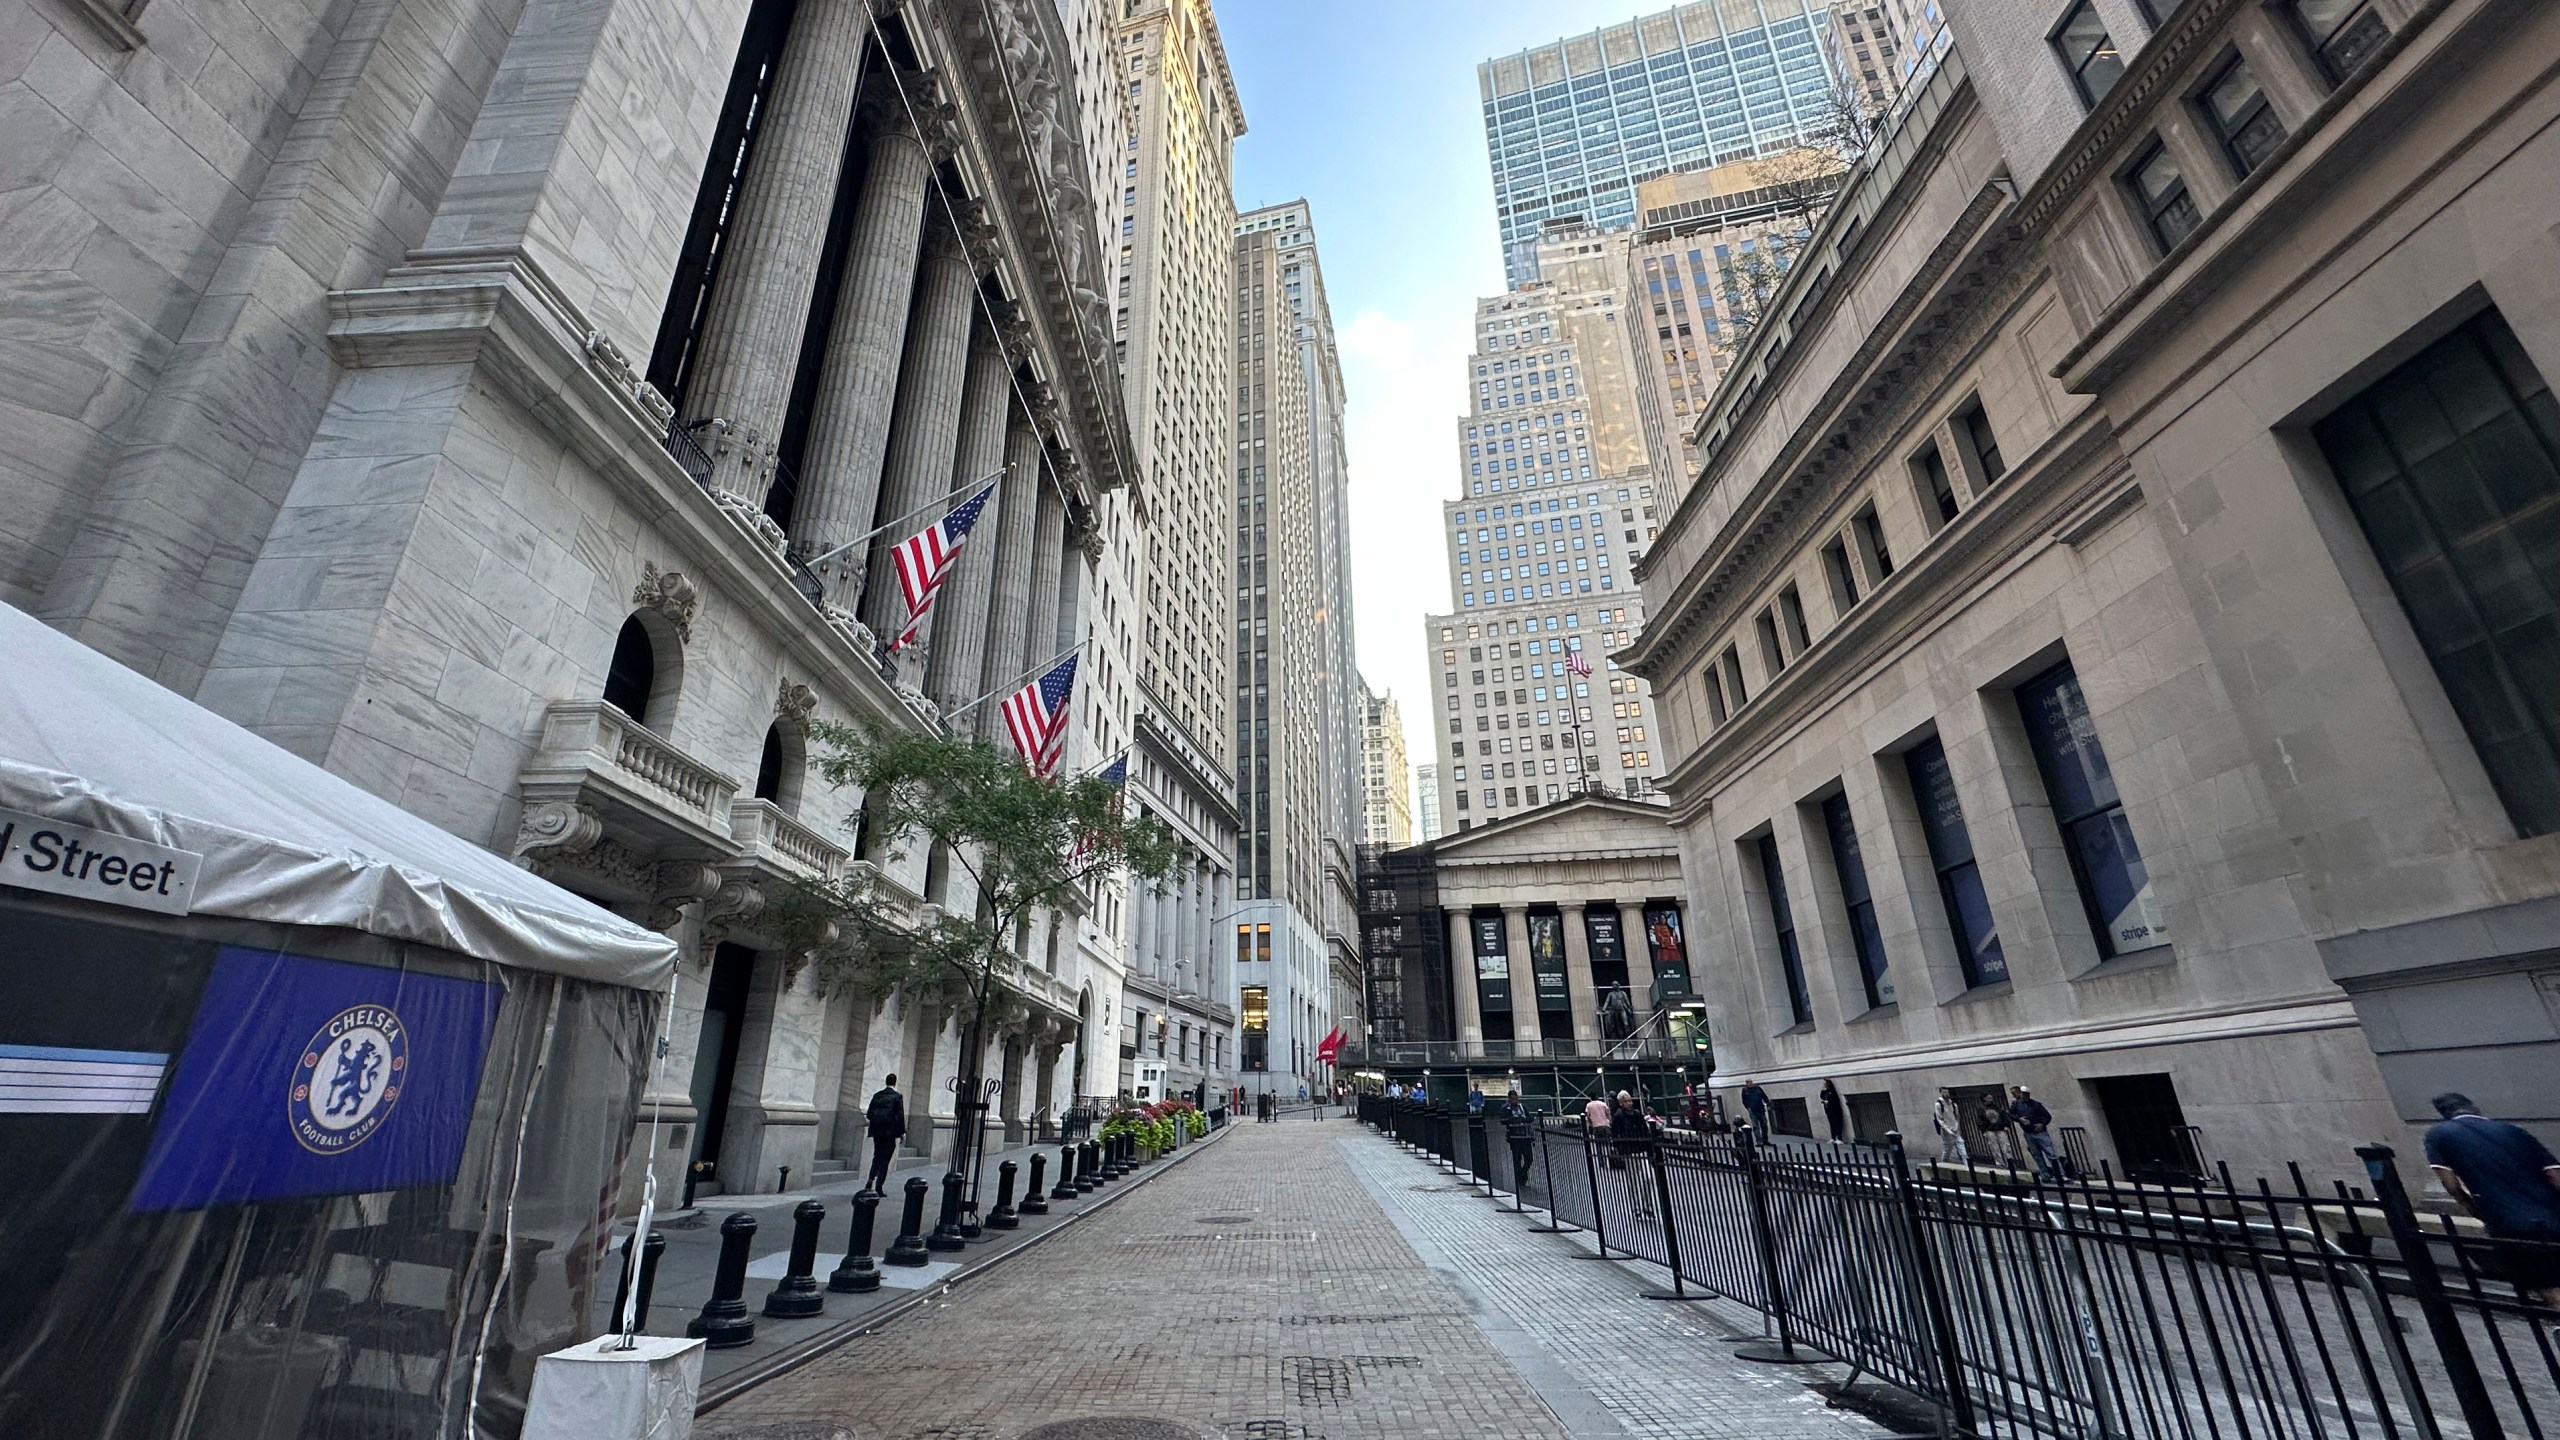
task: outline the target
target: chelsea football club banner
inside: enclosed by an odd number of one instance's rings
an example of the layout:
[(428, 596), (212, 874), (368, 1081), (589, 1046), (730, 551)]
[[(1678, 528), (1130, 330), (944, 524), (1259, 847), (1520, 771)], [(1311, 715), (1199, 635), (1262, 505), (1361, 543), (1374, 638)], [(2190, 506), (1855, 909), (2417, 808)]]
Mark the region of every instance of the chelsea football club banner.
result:
[(498, 985), (397, 969), (228, 947), (221, 950), (169, 1088), (131, 1203), (134, 1211), (173, 1210), (301, 1196), (373, 1192), (450, 1181), (459, 1164), (502, 989)]

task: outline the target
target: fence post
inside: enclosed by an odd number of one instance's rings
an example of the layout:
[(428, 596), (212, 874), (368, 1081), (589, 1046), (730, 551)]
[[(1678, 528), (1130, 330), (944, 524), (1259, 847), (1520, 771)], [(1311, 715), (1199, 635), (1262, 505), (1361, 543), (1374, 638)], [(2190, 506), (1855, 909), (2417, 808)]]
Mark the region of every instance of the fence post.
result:
[(1764, 1307), (1776, 1330), (1776, 1347), (1757, 1342), (1736, 1347), (1737, 1358), (1772, 1364), (1814, 1364), (1812, 1357), (1797, 1354), (1792, 1338), (1792, 1328), (1779, 1272), (1774, 1226), (1769, 1209), (1765, 1176), (1756, 1136), (1746, 1132), (1737, 1132), (1736, 1149), (1743, 1169), (1756, 1248), (1762, 1276)]
[(1588, 1120), (1583, 1123), (1582, 1141), (1586, 1164), (1586, 1173), (1590, 1188), (1595, 1235), (1599, 1244), (1599, 1257), (1605, 1259), (1609, 1250), (1605, 1228), (1605, 1214), (1602, 1208), (1595, 1153), (1595, 1140)]
[(1486, 1198), (1493, 1198), (1496, 1187), (1493, 1177), (1486, 1122), (1481, 1112), (1470, 1114), (1466, 1123), (1469, 1152), (1469, 1169), (1473, 1180), (1484, 1183), (1487, 1189)]
[(1678, 1301), (1705, 1300), (1706, 1295), (1692, 1296), (1686, 1293), (1681, 1254), (1665, 1160), (1667, 1145), (1657, 1138), (1649, 1152), (1640, 1152), (1635, 1163), (1649, 1163), (1653, 1171), (1659, 1213), (1666, 1244), (1666, 1254), (1673, 1281), (1672, 1292), (1647, 1291), (1642, 1298)]
[(1544, 1183), (1544, 1195), (1547, 1200), (1548, 1224), (1530, 1227), (1531, 1233), (1572, 1233), (1580, 1228), (1562, 1222), (1560, 1211), (1557, 1207), (1552, 1172), (1552, 1132), (1542, 1120), (1537, 1125), (1538, 1148)]
[(1971, 1433), (1975, 1421), (1952, 1312), (1935, 1258), (1910, 1172), (1903, 1136), (1896, 1130), (1886, 1135), (1893, 1171), (1896, 1203), (1907, 1226), (1911, 1259), (1940, 1366), (1940, 1381), (1946, 1390), (1944, 1404), (1950, 1425), (1957, 1433)]
[(2406, 1268), (2413, 1295), (2425, 1319), (2467, 1424), (2478, 1440), (2495, 1440), (2506, 1433), (2444, 1287), (2430, 1245), (2414, 1214), (2394, 1162), (2394, 1150), (2381, 1144), (2357, 1147), (2382, 1208), (2392, 1237)]

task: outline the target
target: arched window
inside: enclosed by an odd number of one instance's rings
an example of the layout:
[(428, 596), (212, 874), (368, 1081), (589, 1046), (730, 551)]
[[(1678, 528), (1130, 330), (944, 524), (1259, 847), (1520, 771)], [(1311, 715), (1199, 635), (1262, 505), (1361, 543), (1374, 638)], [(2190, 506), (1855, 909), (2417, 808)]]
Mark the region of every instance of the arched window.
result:
[(796, 816), (801, 798), (806, 765), (805, 740), (796, 726), (781, 722), (770, 724), (763, 740), (753, 793), (754, 798), (771, 801), (786, 814)]
[(637, 616), (626, 619), (618, 637), (608, 671), (602, 698), (637, 722), (649, 724), (648, 708), (656, 685), (655, 649), (646, 628)]

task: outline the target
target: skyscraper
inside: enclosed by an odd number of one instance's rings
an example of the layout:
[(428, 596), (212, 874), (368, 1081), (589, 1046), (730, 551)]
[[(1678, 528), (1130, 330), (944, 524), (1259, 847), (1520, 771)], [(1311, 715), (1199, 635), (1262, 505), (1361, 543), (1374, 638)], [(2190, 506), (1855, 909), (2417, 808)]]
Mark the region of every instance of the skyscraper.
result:
[(1400, 708), (1392, 695), (1368, 694), (1364, 700), (1364, 725), (1363, 764), (1366, 796), (1362, 843), (1398, 847), (1414, 844), (1412, 782)]
[(1832, 8), (1822, 0), (1701, 0), (1479, 65), (1479, 84), (1507, 277), (1514, 286), (1537, 276), (1537, 245), (1548, 220), (1579, 216), (1605, 228), (1625, 228), (1635, 220), (1635, 185), (1655, 175), (1769, 153), (1824, 129), (1831, 83), (1823, 48)]
[(1438, 840), (1442, 832), (1439, 804), (1438, 763), (1427, 763), (1413, 768), (1414, 804), (1418, 841)]
[(1921, 68), (1953, 41), (1938, 0), (1839, 0), (1825, 42), (1832, 69), (1875, 112), (1887, 108)]
[(1625, 237), (1562, 226), (1539, 247), (1542, 279), (1477, 303), (1477, 350), (1467, 360), (1475, 390), (1472, 410), (1457, 423), (1462, 495), (1444, 506), (1443, 533), (1457, 608), (1425, 619), (1427, 653), (1432, 660), (1441, 824), (1459, 830), (1593, 788), (1645, 796), (1659, 774), (1646, 684), (1610, 663), (1607, 652), (1629, 643), (1642, 618), (1630, 568), (1655, 531), (1656, 497), (1637, 411), (1624, 319)]
[(1135, 1089), (1138, 1065), (1163, 1066), (1161, 1094), (1235, 1083), (1235, 968), (1217, 922), (1231, 906), (1237, 823), (1228, 723), (1233, 659), (1220, 618), (1230, 553), (1224, 456), (1236, 415), (1231, 381), (1233, 276), (1231, 148), (1245, 126), (1209, 0), (1130, 0), (1118, 7), (1116, 79), (1129, 113), (1107, 200), (1117, 265), (1113, 325), (1140, 479), (1135, 488), (1104, 498), (1095, 624), (1108, 630), (1095, 675), (1098, 693), (1136, 698), (1102, 757), (1128, 750), (1128, 805), (1165, 823), (1191, 847), (1190, 862), (1166, 879), (1099, 905), (1127, 961), (1121, 1000), (1123, 1084)]
[[(1336, 957), (1327, 902), (1337, 888), (1346, 903), (1352, 881), (1345, 824), (1358, 814), (1342, 803), (1344, 779), (1327, 747), (1350, 732), (1335, 682), (1345, 671), (1334, 656), (1326, 549), (1328, 471), (1339, 466), (1341, 386), (1313, 253), (1312, 215), (1302, 199), (1246, 212), (1237, 218), (1234, 241), (1235, 549), (1234, 734), (1239, 816), (1235, 928), (1247, 1086), (1283, 1090), (1314, 1076), (1313, 1050), (1336, 1018), (1338, 960), (1351, 964), (1356, 992), (1356, 952)], [(1344, 855), (1337, 881), (1328, 841)]]

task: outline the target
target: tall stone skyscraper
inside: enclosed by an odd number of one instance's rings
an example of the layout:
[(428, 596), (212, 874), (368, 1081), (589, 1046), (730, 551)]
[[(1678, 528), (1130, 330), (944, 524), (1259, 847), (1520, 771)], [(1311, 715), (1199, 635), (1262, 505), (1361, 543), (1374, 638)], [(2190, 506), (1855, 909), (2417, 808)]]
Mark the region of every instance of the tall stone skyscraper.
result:
[(1113, 325), (1140, 479), (1133, 495), (1115, 496), (1104, 511), (1101, 613), (1114, 632), (1101, 666), (1136, 698), (1126, 735), (1131, 808), (1159, 818), (1191, 844), (1193, 861), (1167, 880), (1121, 895), (1128, 978), (1122, 1009), (1123, 1084), (1134, 1090), (1140, 1065), (1163, 1065), (1162, 1093), (1232, 1086), (1237, 1068), (1235, 966), (1219, 920), (1233, 903), (1237, 824), (1230, 715), (1235, 659), (1222, 618), (1233, 550), (1225, 456), (1234, 428), (1232, 147), (1245, 125), (1209, 0), (1131, 0), (1119, 25), (1115, 82), (1129, 103), (1129, 125), (1106, 204), (1117, 273)]
[(1342, 389), (1308, 206), (1297, 200), (1239, 215), (1235, 235), (1235, 576), (1235, 732), (1239, 811), (1235, 940), (1242, 975), (1241, 1022), (1248, 1067), (1260, 1056), (1275, 1089), (1316, 1077), (1315, 1047), (1338, 1017), (1354, 1021), (1361, 989), (1352, 898), (1357, 818), (1357, 761), (1342, 758), (1342, 742), (1357, 735), (1355, 703), (1344, 690), (1359, 683), (1348, 658), (1348, 560), (1342, 556)]
[(1362, 843), (1398, 848), (1415, 842), (1411, 775), (1401, 710), (1392, 694), (1365, 694), (1363, 762), (1366, 799)]
[(1424, 618), (1433, 691), (1440, 822), (1459, 832), (1590, 788), (1646, 796), (1661, 772), (1646, 684), (1611, 664), (1607, 653), (1630, 642), (1643, 617), (1630, 568), (1655, 533), (1657, 509), (1625, 329), (1626, 237), (1560, 226), (1539, 249), (1540, 279), (1477, 303), (1477, 349), (1468, 359), (1474, 404), (1456, 427), (1463, 494), (1444, 505), (1443, 530), (1456, 609)]
[(1824, 128), (1831, 81), (1823, 50), (1833, 8), (1826, 0), (1760, 0), (1748, 5), (1702, 0), (1480, 64), (1477, 71), (1507, 277), (1514, 286), (1537, 276), (1538, 246), (1547, 221), (1579, 217), (1606, 228), (1626, 228), (1635, 217), (1635, 184), (1651, 176), (1774, 152)]

